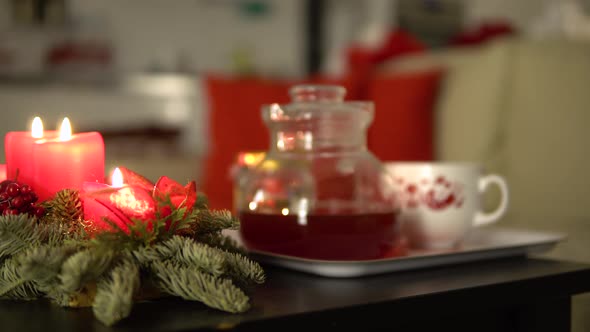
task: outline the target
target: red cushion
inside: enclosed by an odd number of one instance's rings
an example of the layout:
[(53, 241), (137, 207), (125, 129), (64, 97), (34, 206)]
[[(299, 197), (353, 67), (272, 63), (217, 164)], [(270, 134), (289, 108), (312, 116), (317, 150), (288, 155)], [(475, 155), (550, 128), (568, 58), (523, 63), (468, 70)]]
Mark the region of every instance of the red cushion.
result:
[(381, 161), (429, 161), (434, 159), (433, 138), (434, 106), (442, 71), (437, 71), (397, 74), (377, 75), (372, 78), (369, 84), (368, 99), (375, 102), (375, 116), (368, 133), (368, 147)]
[(368, 83), (374, 74), (375, 70), (378, 65), (404, 55), (420, 53), (426, 51), (426, 46), (416, 38), (410, 34), (402, 30), (392, 30), (377, 48), (369, 48), (353, 44), (346, 50), (347, 66), (347, 76), (349, 76), (349, 80), (352, 84), (352, 90), (354, 94), (354, 99), (366, 99), (368, 94)]
[(267, 150), (269, 139), (268, 131), (261, 118), (261, 105), (277, 102), (284, 103), (289, 101), (287, 84), (255, 78), (231, 78), (211, 76), (206, 79), (206, 88), (209, 106), (210, 136), (211, 147), (210, 152), (205, 161), (204, 176), (202, 180), (202, 189), (209, 198), (210, 208), (219, 209), (232, 209), (232, 192), (233, 182), (230, 176), (230, 168), (233, 164), (238, 153), (242, 151)]

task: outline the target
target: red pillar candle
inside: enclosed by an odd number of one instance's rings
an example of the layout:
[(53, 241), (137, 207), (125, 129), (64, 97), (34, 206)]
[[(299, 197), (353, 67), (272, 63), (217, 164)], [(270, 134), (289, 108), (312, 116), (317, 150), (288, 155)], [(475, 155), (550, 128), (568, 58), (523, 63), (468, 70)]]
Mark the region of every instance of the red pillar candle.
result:
[(0, 164), (0, 182), (5, 180), (7, 179), (6, 172), (6, 165), (4, 164)]
[(41, 118), (37, 117), (33, 120), (32, 129), (30, 132), (19, 131), (6, 133), (5, 140), (6, 174), (7, 179), (15, 180), (18, 172), (18, 182), (29, 184), (35, 190), (33, 184), (33, 171), (32, 152), (35, 141), (44, 138), (53, 138), (57, 137), (57, 131), (44, 132)]
[(93, 182), (84, 182), (82, 189), (82, 196), (84, 214), (84, 218), (89, 224), (88, 230), (91, 234), (96, 232), (111, 231), (113, 226), (106, 221), (105, 218), (127, 232), (129, 231), (127, 226), (131, 221), (107, 201), (100, 200), (96, 197), (92, 196), (101, 191), (107, 191), (112, 188), (120, 188), (124, 186), (121, 171), (117, 167), (113, 173), (111, 185)]
[(104, 163), (105, 159), (104, 144), (102, 137), (99, 132), (89, 132), (72, 135), (69, 120), (65, 118), (58, 138), (37, 140), (33, 146), (32, 156), (33, 170), (33, 188), (37, 192), (40, 201), (49, 199), (57, 192), (63, 189), (81, 189), (84, 182), (104, 183)]
[(87, 222), (89, 227), (87, 229), (92, 233), (113, 230), (113, 226), (129, 233), (128, 225), (133, 224), (132, 220), (141, 220), (147, 223), (148, 229), (152, 229), (151, 221), (156, 218), (156, 211), (157, 205), (152, 196), (152, 190), (146, 190), (144, 186), (139, 186), (134, 183), (129, 184), (123, 181), (123, 175), (119, 168), (116, 168), (112, 177), (112, 186), (105, 184), (85, 182), (83, 188), (81, 197), (83, 202), (84, 214), (84, 218)]

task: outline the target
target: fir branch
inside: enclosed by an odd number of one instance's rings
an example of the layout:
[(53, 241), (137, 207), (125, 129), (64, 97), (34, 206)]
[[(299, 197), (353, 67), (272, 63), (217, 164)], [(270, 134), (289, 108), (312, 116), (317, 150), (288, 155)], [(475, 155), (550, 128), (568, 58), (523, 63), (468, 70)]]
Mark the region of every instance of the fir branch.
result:
[(161, 259), (160, 253), (154, 247), (150, 246), (141, 246), (132, 251), (128, 251), (129, 255), (142, 267), (149, 266), (153, 262)]
[(59, 282), (58, 276), (60, 272), (63, 263), (71, 254), (75, 252), (76, 248), (71, 246), (64, 246), (56, 247), (44, 245), (43, 246), (35, 247), (15, 257), (16, 263), (23, 278), (35, 282), (37, 288), (47, 293), (55, 291)]
[(178, 296), (184, 299), (199, 301), (211, 307), (232, 313), (243, 312), (249, 309), (249, 299), (242, 290), (235, 286), (230, 279), (224, 279), (218, 278), (191, 268), (184, 267), (168, 262), (163, 262), (157, 261), (152, 263), (152, 269), (157, 279), (158, 285), (163, 291), (169, 294)]
[(34, 283), (22, 276), (15, 261), (12, 259), (5, 260), (3, 265), (0, 269), (0, 299), (32, 300), (41, 297), (42, 293), (36, 288)]
[(76, 244), (86, 243), (87, 235), (84, 225), (84, 220), (70, 220), (59, 217), (55, 217), (48, 215), (41, 219), (37, 226), (42, 234), (40, 241), (43, 243), (47, 243), (51, 245), (61, 245), (65, 243)]
[(162, 260), (166, 260), (171, 258), (182, 248), (182, 243), (173, 237), (172, 239), (152, 245), (143, 245), (131, 251), (130, 252), (130, 256), (134, 258), (136, 262), (142, 266), (149, 266), (152, 262)]
[(226, 266), (225, 257), (225, 253), (217, 248), (213, 248), (203, 244), (197, 243), (193, 240), (189, 238), (174, 235), (171, 239), (155, 245), (152, 247), (142, 247), (132, 252), (132, 255), (140, 265), (145, 266), (156, 261), (160, 261), (171, 260), (180, 266), (189, 267), (193, 267), (216, 276), (223, 275)]
[(106, 325), (110, 326), (129, 315), (133, 305), (133, 295), (139, 288), (140, 284), (139, 267), (129, 260), (124, 260), (122, 263), (113, 268), (109, 276), (103, 279), (99, 282), (95, 299), (93, 305), (93, 311), (97, 319), (98, 319)]
[(67, 292), (58, 288), (52, 289), (47, 295), (51, 300), (61, 306), (66, 307), (73, 307), (77, 308), (84, 307), (92, 307), (96, 295), (97, 289), (96, 283), (97, 282), (93, 281), (88, 283), (80, 289), (74, 292)]
[(96, 280), (108, 269), (114, 258), (114, 252), (112, 251), (97, 250), (94, 248), (81, 251), (71, 256), (63, 263), (61, 271), (58, 277), (60, 281), (60, 289), (66, 292), (73, 292), (80, 289), (89, 282)]
[(236, 253), (226, 252), (225, 255), (226, 257), (228, 274), (236, 281), (241, 282), (260, 284), (265, 283), (265, 274), (263, 269), (258, 263), (251, 260), (246, 257)]
[(14, 255), (28, 248), (43, 244), (47, 244), (51, 246), (60, 245), (71, 239), (81, 239), (83, 235), (70, 232), (70, 226), (64, 222), (52, 223), (44, 223), (38, 224), (36, 218), (23, 214), (18, 215), (0, 216), (0, 258)]
[(35, 227), (39, 234), (39, 242), (51, 246), (55, 246), (62, 245), (71, 241), (71, 243), (77, 243), (84, 238), (85, 234), (72, 230), (72, 227), (70, 223), (65, 221), (59, 221), (61, 222), (45, 223), (41, 223), (36, 225)]
[(163, 245), (176, 249), (174, 254), (172, 260), (182, 266), (193, 267), (216, 276), (221, 276), (224, 272), (226, 263), (224, 252), (220, 250), (203, 244), (197, 243), (193, 240), (189, 238), (178, 236), (174, 236), (171, 240), (164, 242)]
[(220, 233), (207, 233), (201, 234), (194, 235), (195, 240), (200, 243), (206, 244), (224, 251), (246, 255), (247, 253), (235, 240), (231, 238)]
[(0, 216), (0, 259), (13, 255), (33, 245), (38, 244), (43, 236), (42, 232), (36, 227), (36, 219), (25, 214), (21, 214), (17, 215), (8, 215)]
[(53, 302), (62, 307), (69, 307), (72, 305), (70, 305), (72, 298), (72, 294), (66, 292), (60, 291), (58, 290), (60, 289), (55, 289), (51, 291), (46, 295), (46, 296), (53, 301)]
[(193, 206), (193, 209), (198, 210), (208, 210), (208, 203), (209, 205), (208, 197), (202, 192), (197, 192), (197, 197), (195, 202)]
[(206, 210), (198, 210), (198, 214), (195, 215), (196, 220), (191, 227), (196, 237), (197, 236), (207, 234), (218, 233), (225, 229), (239, 229), (239, 220), (235, 217), (227, 210), (220, 210), (216, 211)]

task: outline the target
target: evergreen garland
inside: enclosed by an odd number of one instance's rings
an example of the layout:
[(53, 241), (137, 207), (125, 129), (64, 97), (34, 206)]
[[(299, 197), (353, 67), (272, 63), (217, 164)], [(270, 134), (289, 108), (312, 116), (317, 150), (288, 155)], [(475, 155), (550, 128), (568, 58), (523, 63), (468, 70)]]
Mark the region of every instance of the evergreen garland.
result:
[(93, 304), (93, 311), (96, 317), (107, 325), (111, 325), (124, 318), (130, 314), (133, 304), (133, 294), (138, 291), (140, 284), (140, 280), (139, 267), (134, 263), (130, 261), (123, 261), (118, 266), (114, 267), (108, 276), (104, 278), (98, 283), (96, 295)]
[(249, 307), (248, 298), (243, 291), (234, 285), (230, 279), (216, 277), (202, 272), (191, 267), (184, 267), (172, 262), (166, 262), (156, 261), (151, 264), (152, 269), (156, 275), (159, 287), (168, 294), (179, 296), (187, 300), (194, 300), (202, 302), (209, 306), (222, 310), (235, 313), (246, 311)]
[(245, 252), (236, 242), (221, 233), (226, 229), (237, 229), (240, 222), (227, 211), (210, 211), (207, 207), (206, 198), (200, 193), (191, 212), (182, 207), (172, 209), (170, 214), (148, 223), (134, 219), (127, 232), (120, 229), (87, 236), (88, 224), (84, 221), (81, 201), (76, 191), (65, 190), (58, 193), (54, 199), (45, 203), (47, 215), (40, 219), (23, 214), (0, 216), (0, 299), (30, 300), (45, 297), (62, 306), (73, 307), (91, 306), (96, 318), (106, 325), (112, 325), (130, 315), (134, 301), (165, 295), (177, 296), (187, 300), (199, 301), (211, 307), (233, 313), (242, 312), (249, 309), (249, 298), (245, 290), (251, 286), (265, 282), (264, 272), (260, 266), (246, 257)]
[(0, 271), (0, 298), (30, 300), (36, 299), (41, 296), (41, 292), (36, 288), (34, 282), (25, 278), (21, 275), (17, 265), (13, 259), (6, 259)]

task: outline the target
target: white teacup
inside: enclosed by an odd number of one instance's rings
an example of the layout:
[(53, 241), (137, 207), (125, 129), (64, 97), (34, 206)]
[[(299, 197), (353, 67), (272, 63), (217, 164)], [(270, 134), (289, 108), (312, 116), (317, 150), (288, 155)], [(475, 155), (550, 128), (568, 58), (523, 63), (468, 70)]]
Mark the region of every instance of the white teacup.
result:
[[(508, 208), (509, 192), (508, 187), (504, 178), (496, 174), (484, 175), (481, 166), (475, 163), (419, 162), (386, 162), (385, 167), (392, 174), (401, 207), (401, 220), (404, 232), (413, 247), (432, 249), (439, 249), (450, 248), (460, 243), (465, 237), (471, 228), (493, 223), (497, 221), (504, 215)], [(494, 211), (487, 213), (482, 211), (482, 196), (489, 184), (496, 184), (501, 192), (501, 199), (499, 205)]]

